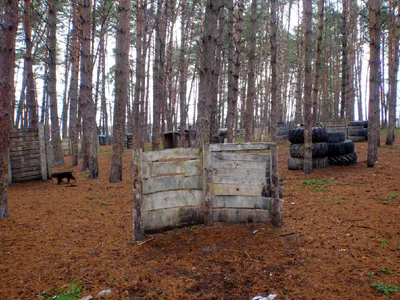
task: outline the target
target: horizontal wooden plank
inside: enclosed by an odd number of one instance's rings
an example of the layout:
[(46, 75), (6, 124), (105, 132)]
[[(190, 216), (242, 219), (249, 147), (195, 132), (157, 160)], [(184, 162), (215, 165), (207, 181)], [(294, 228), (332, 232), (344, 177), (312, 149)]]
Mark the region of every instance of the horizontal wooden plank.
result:
[(145, 233), (149, 233), (160, 232), (173, 228), (191, 225), (199, 224), (203, 223), (203, 215), (200, 207), (196, 206), (194, 207), (174, 208), (158, 210), (147, 212), (143, 214), (143, 224)]
[(259, 184), (244, 185), (240, 184), (219, 184), (213, 183), (211, 186), (212, 195), (217, 195), (215, 196), (222, 195), (243, 196), (261, 196), (265, 185)]
[(143, 155), (143, 161), (145, 162), (160, 161), (164, 160), (191, 159), (198, 159), (200, 154), (200, 152), (199, 148), (172, 148), (174, 149), (169, 149), (158, 151), (144, 152)]
[(19, 178), (14, 178), (13, 176), (12, 181), (14, 183), (19, 182), (23, 182), (37, 180), (42, 180), (42, 179), (41, 175), (33, 175), (35, 176), (30, 176)]
[(33, 154), (31, 155), (22, 156), (18, 156), (10, 157), (10, 159), (11, 163), (18, 162), (30, 161), (31, 160), (40, 159), (40, 154)]
[(39, 141), (39, 136), (30, 136), (24, 137), (18, 136), (14, 137), (10, 136), (10, 143), (17, 143), (24, 142), (35, 141)]
[(19, 179), (27, 177), (38, 176), (41, 178), (41, 173), (40, 168), (39, 170), (29, 171), (17, 173), (12, 173), (12, 176), (14, 182), (14, 179)]
[(202, 176), (192, 176), (188, 177), (184, 176), (176, 176), (169, 176), (146, 179), (143, 179), (143, 194), (147, 194), (159, 192), (164, 191), (174, 190), (191, 189), (202, 189), (203, 181)]
[(22, 155), (20, 160), (15, 160), (11, 161), (11, 169), (15, 169), (26, 168), (36, 166), (34, 167), (39, 166), (40, 168), (40, 158), (29, 159), (25, 160)]
[(40, 150), (39, 148), (37, 149), (22, 150), (14, 151), (10, 151), (10, 158), (21, 156), (31, 155), (35, 155), (40, 154)]
[(244, 153), (221, 152), (220, 152), (213, 152), (211, 156), (212, 160), (234, 161), (242, 161), (263, 162), (269, 162), (270, 160), (270, 154), (258, 153), (254, 154)]
[(10, 148), (10, 152), (13, 152), (22, 150), (39, 149), (39, 141), (26, 141), (28, 142), (16, 143), (10, 143), (9, 148)]
[(40, 164), (36, 164), (36, 165), (20, 167), (13, 167), (13, 164), (11, 167), (12, 174), (22, 173), (26, 172), (31, 171), (41, 170)]
[(212, 167), (216, 169), (223, 168), (247, 169), (265, 169), (269, 168), (269, 162), (263, 162), (243, 161), (230, 161), (212, 160)]
[(11, 138), (18, 137), (32, 137), (39, 136), (38, 134), (38, 130), (28, 130), (26, 131), (11, 131), (9, 135)]
[(249, 173), (247, 176), (241, 176), (240, 174), (236, 174), (234, 170), (230, 175), (213, 175), (212, 180), (213, 183), (226, 184), (239, 184), (237, 185), (244, 184), (266, 184), (266, 176), (258, 176), (258, 174)]
[(266, 150), (270, 149), (271, 144), (275, 144), (273, 143), (240, 143), (242, 144), (236, 143), (227, 143), (225, 144), (212, 144), (211, 143), (210, 148), (212, 152), (221, 151), (233, 151), (254, 150)]
[(271, 198), (264, 197), (246, 196), (212, 196), (212, 205), (213, 209), (224, 208), (238, 208), (259, 209), (263, 209), (268, 210), (272, 209), (272, 205), (273, 201)]
[(235, 223), (262, 223), (271, 221), (271, 210), (245, 209), (223, 208), (220, 209), (213, 209), (212, 213), (214, 222)]
[(143, 163), (142, 168), (143, 178), (147, 178), (160, 176), (165, 175), (173, 175), (194, 176), (202, 174), (202, 165), (201, 160), (191, 160), (187, 161), (167, 162), (155, 162)]
[(154, 210), (171, 208), (175, 207), (194, 206), (201, 206), (203, 202), (203, 194), (202, 190), (180, 190), (178, 191), (167, 191), (144, 195), (142, 207), (143, 212)]
[(260, 169), (240, 168), (235, 168), (219, 167), (217, 168), (213, 168), (212, 171), (213, 176), (218, 175), (226, 175), (245, 176), (249, 176), (251, 173), (253, 176), (268, 177), (269, 177), (270, 169), (268, 168), (264, 169)]

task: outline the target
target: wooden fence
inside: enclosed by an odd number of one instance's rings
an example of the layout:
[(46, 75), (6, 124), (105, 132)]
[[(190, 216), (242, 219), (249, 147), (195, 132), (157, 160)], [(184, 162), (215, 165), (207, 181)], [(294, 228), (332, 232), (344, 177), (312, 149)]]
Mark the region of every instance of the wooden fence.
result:
[(277, 146), (273, 143), (247, 143), (245, 144), (217, 144), (207, 145), (203, 149), (191, 148), (179, 148), (143, 153), (141, 149), (133, 149), (133, 170), (134, 240), (140, 240), (144, 238), (144, 233), (159, 232), (178, 227), (195, 224), (202, 224), (211, 225), (215, 222), (237, 223), (246, 222), (271, 222), (277, 226), (281, 226), (283, 202), (279, 197), (278, 166)]
[(10, 143), (9, 147), (10, 163), (10, 183), (17, 182), (35, 180), (47, 180), (49, 173), (48, 163), (50, 167), (50, 162), (47, 161), (46, 148), (43, 125), (40, 124), (38, 130), (30, 129), (26, 129), (14, 130), (10, 132), (9, 139)]
[(346, 120), (342, 118), (337, 118), (339, 119), (332, 119), (321, 122), (322, 126), (326, 128), (328, 132), (344, 132), (347, 139), (347, 122)]

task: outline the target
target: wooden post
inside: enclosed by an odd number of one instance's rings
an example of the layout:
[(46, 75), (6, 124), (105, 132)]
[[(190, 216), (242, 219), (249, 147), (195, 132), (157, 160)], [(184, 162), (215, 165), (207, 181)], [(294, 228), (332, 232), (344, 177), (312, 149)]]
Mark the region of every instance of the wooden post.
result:
[(132, 175), (133, 181), (132, 185), (133, 191), (133, 241), (139, 241), (144, 239), (144, 231), (142, 215), (141, 208), (142, 206), (143, 196), (142, 192), (143, 188), (142, 165), (142, 149), (141, 148), (137, 149), (134, 149), (132, 153)]
[(9, 185), (13, 184), (12, 183), (12, 171), (11, 166), (10, 153), (10, 149), (9, 147), (8, 156), (8, 171), (9, 181)]
[(211, 193), (212, 175), (211, 156), (210, 145), (206, 143), (203, 147), (203, 188), (204, 210), (204, 224), (207, 226), (213, 226), (212, 207), (212, 197)]
[(272, 222), (274, 226), (281, 227), (282, 225), (282, 210), (281, 203), (279, 197), (279, 188), (278, 165), (278, 151), (276, 143), (271, 143), (271, 159), (270, 163), (271, 177), (271, 197), (273, 201), (272, 214)]
[(39, 138), (40, 158), (40, 165), (42, 180), (45, 181), (48, 179), (48, 173), (46, 157), (46, 147), (44, 131), (44, 127), (42, 123), (39, 123), (38, 130)]

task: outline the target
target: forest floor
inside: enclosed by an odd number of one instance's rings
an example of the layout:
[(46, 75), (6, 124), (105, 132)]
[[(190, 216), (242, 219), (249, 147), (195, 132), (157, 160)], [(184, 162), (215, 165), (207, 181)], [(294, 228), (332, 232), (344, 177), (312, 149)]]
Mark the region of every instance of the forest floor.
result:
[(346, 167), (332, 167), (316, 170), (306, 175), (299, 171), (288, 171), (286, 164), (289, 143), (279, 143), (280, 178), (284, 181), (284, 226), (276, 229), (269, 224), (242, 224), (236, 225), (216, 224), (212, 227), (195, 226), (147, 236), (147, 242), (143, 244), (132, 243), (131, 151), (124, 151), (123, 183), (108, 184), (111, 155), (111, 147), (101, 147), (99, 151), (100, 179), (92, 180), (77, 167), (70, 168), (70, 157), (66, 157), (66, 167), (57, 170), (73, 170), (77, 178), (76, 184), (58, 184), (54, 181), (13, 184), (9, 189), (9, 206), (10, 218), (0, 222), (0, 299), (52, 299), (72, 299), (90, 295), (97, 299), (99, 291), (111, 289), (110, 299), (250, 299), (257, 295), (277, 294), (278, 299), (400, 299), (400, 268), (400, 137), (392, 147), (384, 146), (379, 148), (379, 162), (375, 168), (367, 168), (367, 142), (356, 143), (358, 164)]

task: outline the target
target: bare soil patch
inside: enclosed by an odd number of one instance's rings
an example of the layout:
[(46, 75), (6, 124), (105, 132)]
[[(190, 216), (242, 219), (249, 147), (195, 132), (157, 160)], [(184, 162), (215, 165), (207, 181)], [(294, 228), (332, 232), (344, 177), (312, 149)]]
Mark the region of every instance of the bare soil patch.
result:
[(66, 166), (56, 171), (73, 170), (77, 181), (70, 185), (54, 181), (13, 184), (9, 190), (9, 204), (10, 218), (0, 222), (0, 299), (46, 299), (75, 286), (81, 288), (80, 297), (90, 294), (96, 297), (100, 290), (111, 289), (110, 299), (250, 299), (257, 295), (278, 294), (278, 299), (400, 299), (400, 292), (394, 292), (387, 296), (371, 287), (373, 283), (400, 285), (400, 143), (398, 138), (394, 146), (379, 148), (379, 162), (373, 170), (366, 167), (367, 143), (356, 143), (358, 165), (315, 170), (309, 175), (287, 170), (286, 160), (289, 155), (288, 143), (279, 144), (280, 178), (284, 181), (285, 221), (283, 228), (275, 228), (268, 224), (239, 224), (235, 225), (217, 224), (213, 227), (195, 226), (148, 236), (149, 241), (141, 245), (132, 242), (131, 151), (124, 152), (124, 182), (117, 184), (108, 183), (111, 155), (111, 147), (101, 147), (99, 155), (100, 179), (91, 180), (77, 168), (70, 168), (70, 157), (66, 158)]

